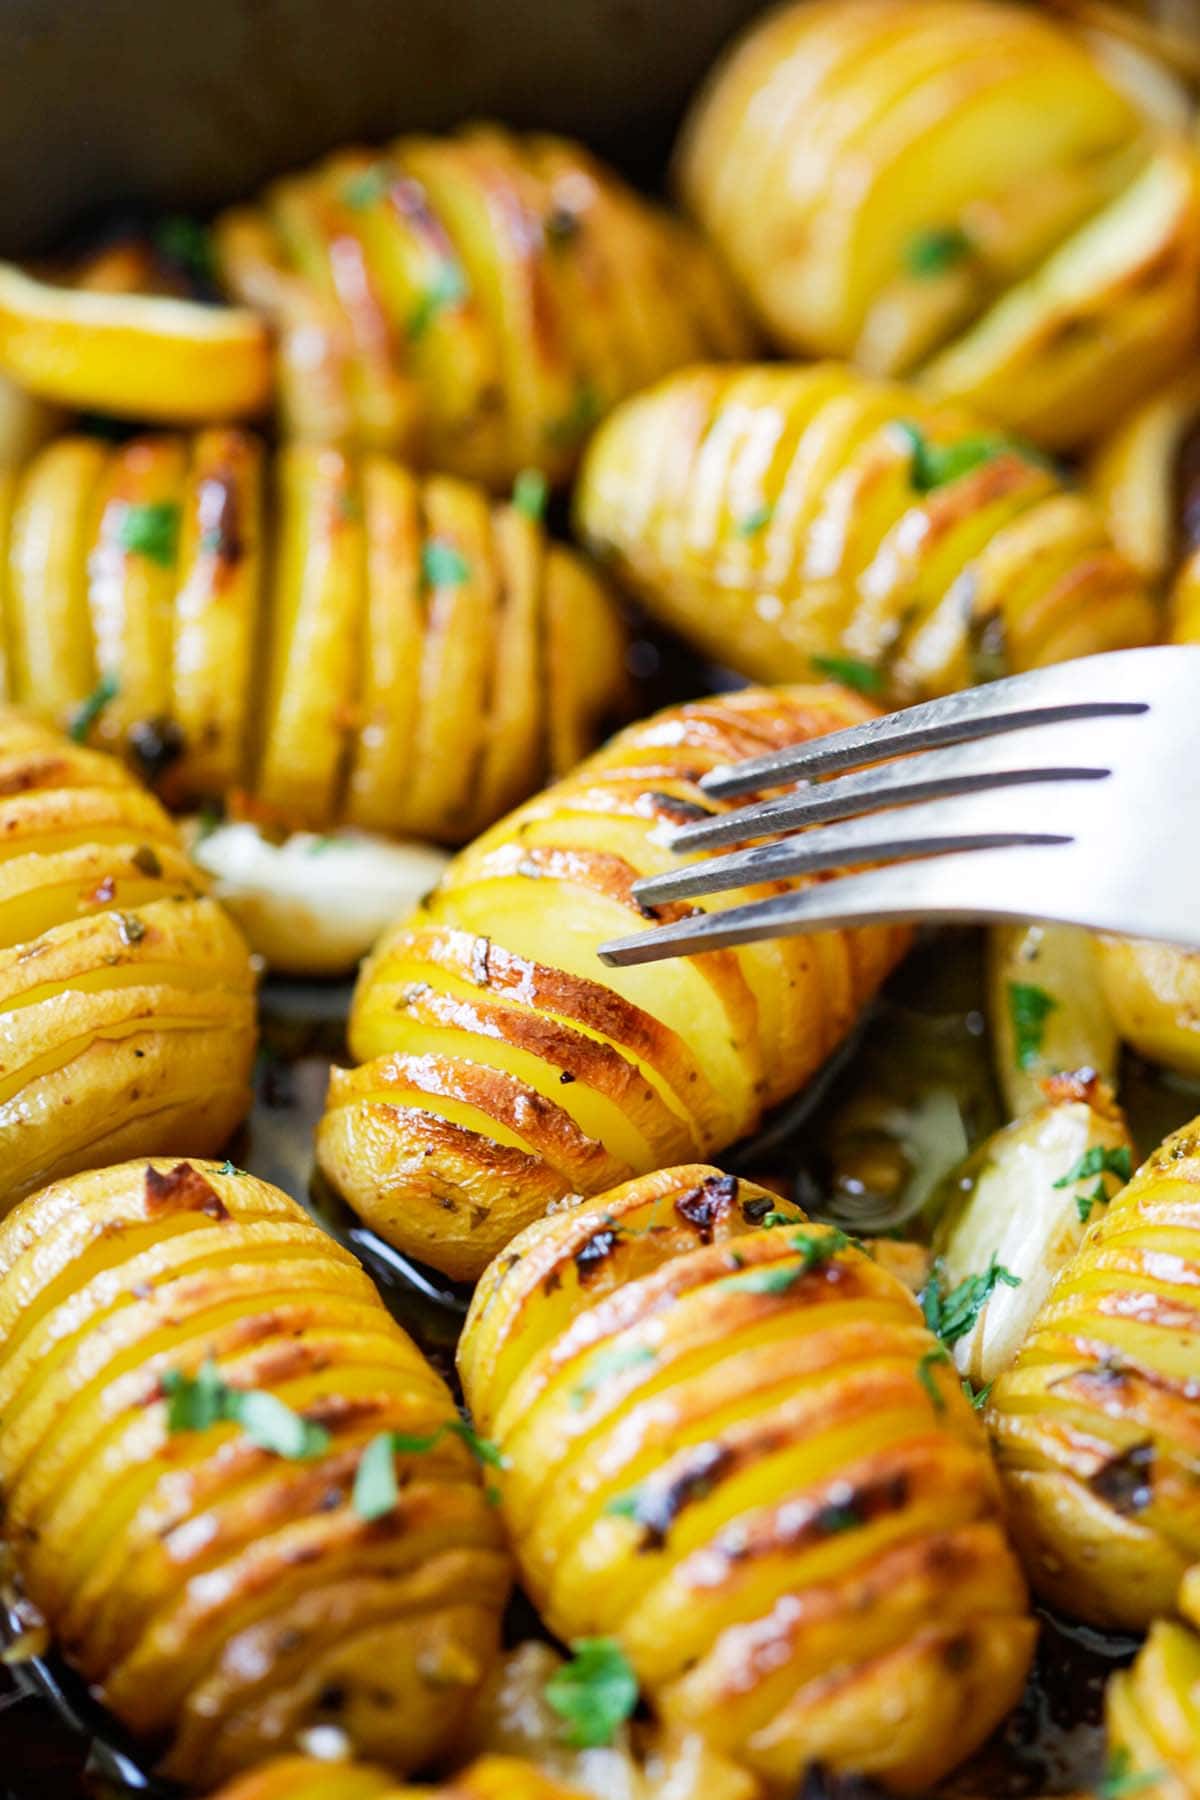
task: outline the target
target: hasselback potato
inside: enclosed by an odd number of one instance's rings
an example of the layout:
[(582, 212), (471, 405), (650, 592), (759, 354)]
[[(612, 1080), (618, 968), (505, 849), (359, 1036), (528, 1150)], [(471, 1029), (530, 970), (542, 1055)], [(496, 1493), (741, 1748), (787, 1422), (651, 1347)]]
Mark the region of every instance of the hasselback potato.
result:
[(1142, 1800), (1197, 1800), (1200, 1795), (1200, 1635), (1173, 1620), (1157, 1620), (1132, 1666), (1112, 1677), (1107, 1685), (1105, 1706), (1109, 1748), (1107, 1791), (1116, 1795), (1136, 1795)]
[(343, 150), (309, 172), (275, 182), (256, 205), (231, 211), (216, 222), (215, 243), (220, 275), (234, 297), (270, 316), (280, 333), (279, 381), (285, 430), (301, 439), (387, 450), (503, 488), (526, 465), (559, 480), (569, 475), (588, 430), (619, 397), (699, 356), (745, 354), (750, 340), (722, 274), (691, 230), (648, 204), (574, 142), (476, 124), (448, 137), (403, 137), (382, 151)]
[(176, 830), (157, 801), (140, 789), (116, 760), (87, 750), (19, 713), (0, 707), (0, 827), (6, 851), (0, 866), (0, 1213), (31, 1188), (99, 1162), (149, 1149), (210, 1152), (221, 1147), (250, 1105), (249, 1077), (255, 1042), (255, 983), (247, 948), (237, 929), (206, 893), (206, 882), (182, 852)]
[(906, 1289), (843, 1236), (753, 1185), (699, 1164), (662, 1171), (533, 1223), (493, 1263), (478, 1286), (459, 1349), (460, 1372), (477, 1424), (502, 1450), (501, 1504), (525, 1584), (552, 1630), (564, 1638), (617, 1638), (666, 1724), (694, 1728), (786, 1793), (809, 1762), (874, 1773), (899, 1792), (920, 1793), (979, 1744), (1019, 1694), (1035, 1638), (1020, 1572), (1004, 1537), (999, 1487), (980, 1427), (951, 1362)]
[[(798, 1089), (839, 1042), (907, 940), (893, 929), (822, 933), (627, 969), (605, 968), (595, 954), (601, 942), (647, 925), (630, 891), (634, 880), (672, 865), (662, 830), (717, 806), (697, 786), (704, 772), (720, 763), (825, 733), (871, 715), (865, 702), (834, 686), (775, 691), (750, 689), (667, 710), (622, 732), (569, 777), (516, 811), (459, 855), (421, 906), (382, 938), (358, 978), (348, 1040), (359, 1067), (333, 1072), (317, 1145), (320, 1167), (352, 1207), (384, 1237), (455, 1277), (472, 1279), (515, 1232), (564, 1194), (592, 1192), (688, 1156), (710, 1155), (754, 1128), (765, 1110)], [(747, 897), (744, 888), (701, 903), (722, 908)]]
[(595, 554), (610, 561), (654, 613), (695, 641), (709, 655), (758, 680), (807, 679), (822, 669), (902, 702), (1078, 655), (1146, 643), (1157, 635), (1156, 613), (1141, 582), (1110, 541), (1091, 499), (1070, 490), (1039, 455), (955, 409), (836, 364), (802, 368), (773, 365), (693, 368), (624, 403), (601, 428), (589, 448), (576, 498), (577, 526)]
[(1200, 1560), (1200, 1392), (1197, 1381), (1200, 1328), (1200, 1128), (1195, 1122), (1165, 1142), (1110, 1204), (1056, 1281), (1012, 1369), (995, 1383), (987, 1419), (1008, 1493), (1013, 1532), (1034, 1585), (1054, 1604), (1093, 1623), (1143, 1628), (1171, 1608), (1187, 1567)]
[[(507, 1558), (447, 1388), (388, 1314), (361, 1268), (281, 1192), (230, 1165), (154, 1158), (59, 1182), (27, 1200), (0, 1227), (0, 1488), (17, 1577), (62, 1649), (127, 1728), (164, 1750), (164, 1771), (195, 1784), (215, 1783), (270, 1753), (287, 1750), (314, 1723), (336, 1724), (362, 1753), (401, 1770), (421, 1766), (453, 1739), (494, 1650), (508, 1582)], [(381, 1432), (406, 1433), (407, 1449), (397, 1444), (393, 1505), (365, 1517), (352, 1498), (363, 1448)]]
[(511, 505), (493, 505), (476, 486), (441, 475), (422, 480), (391, 459), (299, 445), (280, 451), (272, 484), (260, 443), (240, 430), (214, 430), (193, 436), (144, 437), (116, 447), (82, 436), (56, 441), (19, 474), (0, 475), (0, 605), (12, 652), (6, 678), (8, 695), (56, 720), (90, 716), (93, 741), (125, 751), (174, 803), (247, 792), (250, 815), (287, 828), (345, 823), (376, 831), (461, 841), (590, 748), (599, 720), (619, 706), (624, 684), (624, 634), (612, 600), (579, 558), (544, 535), (536, 489)]
[(846, 356), (876, 374), (911, 375), (938, 394), (955, 394), (1049, 447), (1071, 447), (1098, 434), (1171, 369), (1197, 331), (1200, 254), (1200, 166), (1191, 141), (1148, 120), (1107, 75), (1095, 50), (1035, 9), (968, 0), (804, 0), (757, 20), (712, 77), (686, 129), (678, 167), (685, 198), (716, 244), (778, 344), (796, 353)]
[(443, 1784), (422, 1787), (400, 1786), (383, 1771), (358, 1764), (298, 1757), (278, 1760), (237, 1779), (223, 1788), (212, 1800), (422, 1800), (535, 1800), (587, 1800), (577, 1790), (564, 1787), (526, 1762), (506, 1757), (484, 1757)]

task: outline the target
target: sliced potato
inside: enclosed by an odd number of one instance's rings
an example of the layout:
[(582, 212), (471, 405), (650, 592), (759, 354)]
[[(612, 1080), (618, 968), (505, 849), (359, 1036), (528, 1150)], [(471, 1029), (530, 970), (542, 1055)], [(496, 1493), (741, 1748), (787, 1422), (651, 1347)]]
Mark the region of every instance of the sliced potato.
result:
[(1096, 938), (1081, 929), (1054, 925), (995, 926), (988, 934), (988, 1011), (998, 1079), (1010, 1114), (1015, 1120), (1044, 1104), (1046, 1077), (1090, 1068), (1110, 1087), (1116, 1086), (1120, 1033), (1105, 986), (1101, 984), (1102, 953)]
[(1101, 992), (1121, 1037), (1146, 1059), (1186, 1076), (1200, 1078), (1200, 954), (1161, 944), (1105, 936), (1097, 940)]

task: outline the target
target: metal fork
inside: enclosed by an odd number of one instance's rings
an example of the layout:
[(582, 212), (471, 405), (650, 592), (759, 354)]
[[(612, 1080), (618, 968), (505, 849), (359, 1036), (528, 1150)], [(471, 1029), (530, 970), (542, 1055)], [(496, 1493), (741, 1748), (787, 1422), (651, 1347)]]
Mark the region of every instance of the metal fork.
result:
[(919, 705), (816, 740), (713, 770), (700, 785), (714, 801), (793, 784), (786, 793), (688, 824), (670, 834), (669, 847), (685, 855), (746, 843), (751, 847), (695, 861), (636, 883), (633, 894), (645, 908), (853, 866), (854, 872), (758, 901), (697, 913), (600, 947), (604, 963), (627, 965), (818, 929), (897, 922), (1036, 919), (1200, 948), (1200, 649), (1200, 645), (1147, 648), (1100, 655), (1009, 678)]

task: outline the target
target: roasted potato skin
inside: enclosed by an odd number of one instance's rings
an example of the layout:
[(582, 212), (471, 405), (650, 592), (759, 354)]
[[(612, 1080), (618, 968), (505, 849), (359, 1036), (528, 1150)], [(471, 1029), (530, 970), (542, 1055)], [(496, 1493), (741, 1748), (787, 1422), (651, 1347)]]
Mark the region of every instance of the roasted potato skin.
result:
[[(25, 1201), (0, 1227), (0, 1490), (21, 1586), (75, 1666), (132, 1733), (165, 1747), (163, 1772), (203, 1787), (289, 1746), (313, 1723), (337, 1723), (365, 1754), (401, 1771), (422, 1765), (452, 1741), (495, 1648), (509, 1565), (472, 1456), (454, 1434), (398, 1461), (399, 1502), (392, 1513), (368, 1522), (350, 1504), (362, 1447), (380, 1430), (427, 1435), (457, 1417), (448, 1388), (393, 1321), (360, 1266), (281, 1192), (226, 1163), (136, 1161), (58, 1183)], [(283, 1460), (233, 1423), (171, 1432), (163, 1381), (169, 1371), (194, 1375), (209, 1358), (229, 1386), (267, 1391), (328, 1432), (327, 1446), (305, 1461)]]
[(485, 1756), (444, 1783), (434, 1786), (397, 1786), (385, 1772), (361, 1764), (335, 1761), (324, 1762), (304, 1757), (281, 1758), (227, 1784), (211, 1800), (587, 1800), (577, 1789), (565, 1787), (527, 1762), (511, 1757)]
[(256, 1041), (255, 980), (247, 947), (237, 928), (206, 893), (207, 882), (185, 856), (172, 821), (114, 759), (81, 747), (21, 713), (0, 707), (0, 827), (6, 847), (0, 885), (0, 1210), (47, 1182), (114, 1157), (161, 1147), (164, 1151), (218, 1150), (250, 1107), (250, 1067)]
[[(690, 368), (620, 406), (589, 445), (574, 504), (580, 536), (658, 616), (714, 658), (759, 681), (802, 680), (849, 661), (863, 687), (901, 704), (1079, 655), (1151, 642), (1158, 634), (1156, 610), (1137, 575), (1110, 543), (1099, 511), (1087, 496), (1067, 490), (1049, 465), (959, 410), (837, 364)], [(983, 442), (985, 452), (961, 474), (925, 488), (913, 431), (933, 448)]]
[(845, 356), (877, 374), (910, 376), (940, 394), (953, 394), (1051, 449), (1092, 440), (1171, 370), (1196, 333), (1200, 232), (1196, 152), (1185, 136), (1152, 123), (1109, 77), (1096, 50), (1038, 10), (976, 0), (804, 0), (757, 19), (715, 71), (687, 123), (678, 159), (678, 179), (688, 206), (710, 235), (777, 345), (796, 354)]
[[(598, 944), (648, 923), (630, 892), (634, 879), (672, 866), (663, 830), (715, 807), (697, 785), (706, 770), (726, 761), (824, 733), (871, 715), (867, 703), (829, 685), (791, 690), (745, 690), (665, 711), (624, 731), (562, 782), (523, 806), (461, 853), (420, 908), (381, 939), (360, 973), (348, 1032), (355, 1069), (334, 1070), (317, 1142), (320, 1168), (353, 1208), (388, 1240), (458, 1279), (473, 1279), (512, 1236), (548, 1205), (573, 1192), (598, 1192), (637, 1173), (720, 1148), (753, 1129), (765, 1110), (800, 1087), (839, 1041), (908, 940), (893, 928), (789, 939), (629, 970), (606, 970), (595, 957)], [(704, 905), (725, 906), (778, 887), (720, 895)]]
[(785, 1794), (809, 1761), (874, 1774), (899, 1793), (922, 1793), (984, 1738), (1020, 1692), (1035, 1637), (1020, 1571), (1004, 1536), (999, 1488), (974, 1411), (904, 1286), (839, 1235), (812, 1254), (829, 1232), (763, 1190), (701, 1164), (660, 1171), (531, 1224), (487, 1270), (476, 1292), (459, 1349), (459, 1370), (477, 1422), (504, 1451), (500, 1501), (524, 1582), (555, 1634), (617, 1636), (657, 1714), (670, 1727), (694, 1729)]
[(95, 743), (122, 751), (172, 806), (217, 800), (276, 831), (354, 826), (380, 834), (462, 842), (589, 750), (601, 729), (626, 711), (625, 630), (613, 597), (579, 556), (552, 541), (530, 509), (492, 503), (476, 485), (442, 475), (423, 480), (390, 458), (293, 444), (270, 465), (257, 438), (234, 428), (187, 436), (160, 434), (113, 446), (82, 438), (59, 439), (20, 472), (0, 474), (0, 621), (11, 649), (5, 674), (7, 696), (60, 724), (73, 718), (101, 679), (112, 689), (91, 730)]
[(1106, 1689), (1105, 1710), (1110, 1763), (1128, 1783), (1125, 1791), (1146, 1796), (1148, 1800), (1195, 1800), (1200, 1794), (1200, 1634), (1173, 1620), (1157, 1620), (1132, 1665), (1110, 1678)]
[(300, 439), (390, 452), (503, 489), (527, 466), (558, 482), (569, 477), (589, 428), (618, 399), (671, 369), (702, 356), (745, 354), (751, 339), (724, 277), (708, 250), (689, 228), (651, 206), (573, 142), (476, 124), (448, 137), (402, 137), (381, 152), (341, 151), (311, 171), (273, 183), (255, 207), (235, 209), (217, 222), (215, 237), (220, 273), (233, 296), (269, 315), (280, 334), (279, 376), (284, 430)]
[(1012, 1369), (995, 1383), (987, 1416), (993, 1443), (1008, 1494), (1012, 1529), (1034, 1586), (1051, 1603), (1092, 1623), (1141, 1630), (1172, 1607), (1182, 1576), (1200, 1557), (1200, 1413), (1196, 1385), (1200, 1266), (1200, 1129), (1195, 1122), (1165, 1142), (1109, 1205), (1058, 1277)]

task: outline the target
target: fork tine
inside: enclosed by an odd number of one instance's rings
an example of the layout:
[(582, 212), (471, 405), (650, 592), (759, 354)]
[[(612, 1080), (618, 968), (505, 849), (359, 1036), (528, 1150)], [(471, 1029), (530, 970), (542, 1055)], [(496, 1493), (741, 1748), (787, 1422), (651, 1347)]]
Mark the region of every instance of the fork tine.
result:
[(855, 772), (826, 782), (805, 785), (799, 791), (682, 826), (671, 833), (668, 842), (671, 850), (686, 852), (765, 837), (802, 826), (849, 817), (878, 809), (955, 795), (986, 792), (1036, 783), (1106, 779), (1111, 772), (1107, 766), (1037, 764), (1032, 747), (1023, 745), (1025, 756), (1015, 754), (1009, 763), (995, 766), (995, 753), (986, 745), (977, 746), (973, 757), (970, 746), (957, 746)]
[[(678, 955), (688, 955), (815, 930), (923, 921), (994, 920), (1029, 917), (1028, 903), (1019, 908), (996, 899), (1011, 887), (1007, 879), (997, 880), (997, 871), (1010, 878), (1015, 858), (1043, 858), (1068, 847), (1061, 844), (1020, 849), (981, 849), (915, 863), (900, 863), (849, 875), (783, 895), (672, 922), (599, 946), (599, 960), (611, 966), (631, 966)], [(1069, 901), (1065, 911), (1051, 908), (1034, 916), (1105, 925), (1104, 917), (1084, 920), (1081, 905)]]

